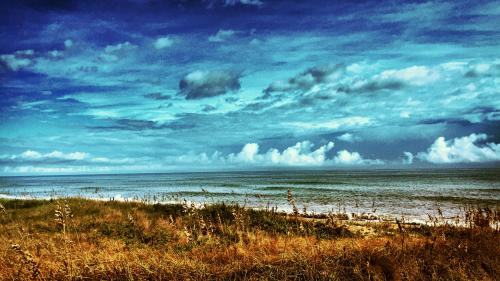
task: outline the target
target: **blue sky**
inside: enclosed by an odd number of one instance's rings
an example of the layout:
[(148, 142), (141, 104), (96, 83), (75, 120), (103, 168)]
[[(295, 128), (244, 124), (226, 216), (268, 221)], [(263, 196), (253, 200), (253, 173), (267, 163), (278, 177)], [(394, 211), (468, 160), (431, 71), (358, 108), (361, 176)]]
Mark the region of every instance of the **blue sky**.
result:
[(287, 168), (367, 168), (480, 165), (498, 165), (500, 158), (500, 4), (495, 1), (413, 1), (268, 1), (264, 0), (162, 1), (77, 1), (49, 0), (43, 1), (3, 1), (0, 5), (0, 171), (2, 175), (21, 174), (144, 172)]

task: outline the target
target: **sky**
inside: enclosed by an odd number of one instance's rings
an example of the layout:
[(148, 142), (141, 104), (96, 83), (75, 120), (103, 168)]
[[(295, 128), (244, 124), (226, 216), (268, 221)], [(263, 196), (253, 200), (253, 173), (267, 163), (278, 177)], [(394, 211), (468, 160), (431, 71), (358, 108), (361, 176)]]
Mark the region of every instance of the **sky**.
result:
[(182, 1), (134, 0), (108, 1), (19, 0), (0, 2), (0, 175), (107, 173), (311, 168), (332, 169), (350, 168), (355, 169), (399, 167), (500, 166), (500, 3), (496, 1), (346, 1), (186, 0)]

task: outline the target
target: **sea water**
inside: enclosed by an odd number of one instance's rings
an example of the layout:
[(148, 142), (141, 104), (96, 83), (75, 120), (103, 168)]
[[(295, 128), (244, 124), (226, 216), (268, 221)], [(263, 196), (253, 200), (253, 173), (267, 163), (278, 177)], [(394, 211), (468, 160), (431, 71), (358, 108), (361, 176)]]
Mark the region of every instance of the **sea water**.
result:
[(288, 201), (288, 190), (292, 194), (295, 204), (301, 212), (313, 213), (344, 212), (348, 214), (373, 214), (383, 217), (404, 217), (410, 220), (422, 219), (429, 214), (436, 215), (438, 208), (446, 217), (452, 217), (460, 213), (465, 206), (500, 207), (500, 169), (489, 168), (485, 169), (390, 170), (370, 170), (302, 171), (220, 172), (146, 174), (36, 176), (0, 177), (0, 198), (43, 198), (80, 197), (105, 200), (142, 201), (150, 203), (164, 203), (187, 202), (196, 204), (227, 203), (236, 203), (243, 206), (258, 208), (276, 208), (283, 211), (291, 211), (291, 205)]

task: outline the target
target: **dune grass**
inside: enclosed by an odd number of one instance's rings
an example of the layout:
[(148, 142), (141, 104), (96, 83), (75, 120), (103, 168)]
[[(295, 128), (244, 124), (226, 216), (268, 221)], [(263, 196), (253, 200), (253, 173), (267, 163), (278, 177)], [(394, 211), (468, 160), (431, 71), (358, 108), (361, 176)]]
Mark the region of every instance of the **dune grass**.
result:
[[(165, 205), (109, 201), (94, 201), (76, 198), (61, 200), (0, 200), (0, 280), (7, 280), (500, 280), (500, 237), (498, 228), (499, 210), (471, 209), (464, 213), (464, 224), (460, 226), (440, 223), (439, 218), (431, 218), (431, 225), (382, 222), (363, 222), (349, 221), (344, 214), (332, 214), (314, 217), (301, 215), (295, 208), (295, 214), (285, 214), (269, 210), (257, 210), (221, 204), (206, 205), (198, 209), (186, 203)], [(293, 197), (289, 193), (289, 204), (294, 204)]]

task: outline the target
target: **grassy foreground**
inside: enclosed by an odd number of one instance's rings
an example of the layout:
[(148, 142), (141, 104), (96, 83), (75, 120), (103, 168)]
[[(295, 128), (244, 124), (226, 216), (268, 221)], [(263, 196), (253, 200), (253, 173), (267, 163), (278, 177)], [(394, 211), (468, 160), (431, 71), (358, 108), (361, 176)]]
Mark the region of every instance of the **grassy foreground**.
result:
[(346, 221), (344, 216), (332, 214), (313, 218), (298, 214), (287, 215), (271, 211), (246, 209), (236, 206), (212, 205), (197, 209), (187, 204), (167, 205), (150, 205), (141, 203), (103, 202), (72, 198), (54, 201), (28, 200), (0, 200), (0, 280), (279, 280), (500, 280), (500, 233), (493, 224), (498, 225), (498, 211), (478, 210), (465, 214), (466, 226), (437, 225), (433, 226), (383, 222), (360, 222)]

